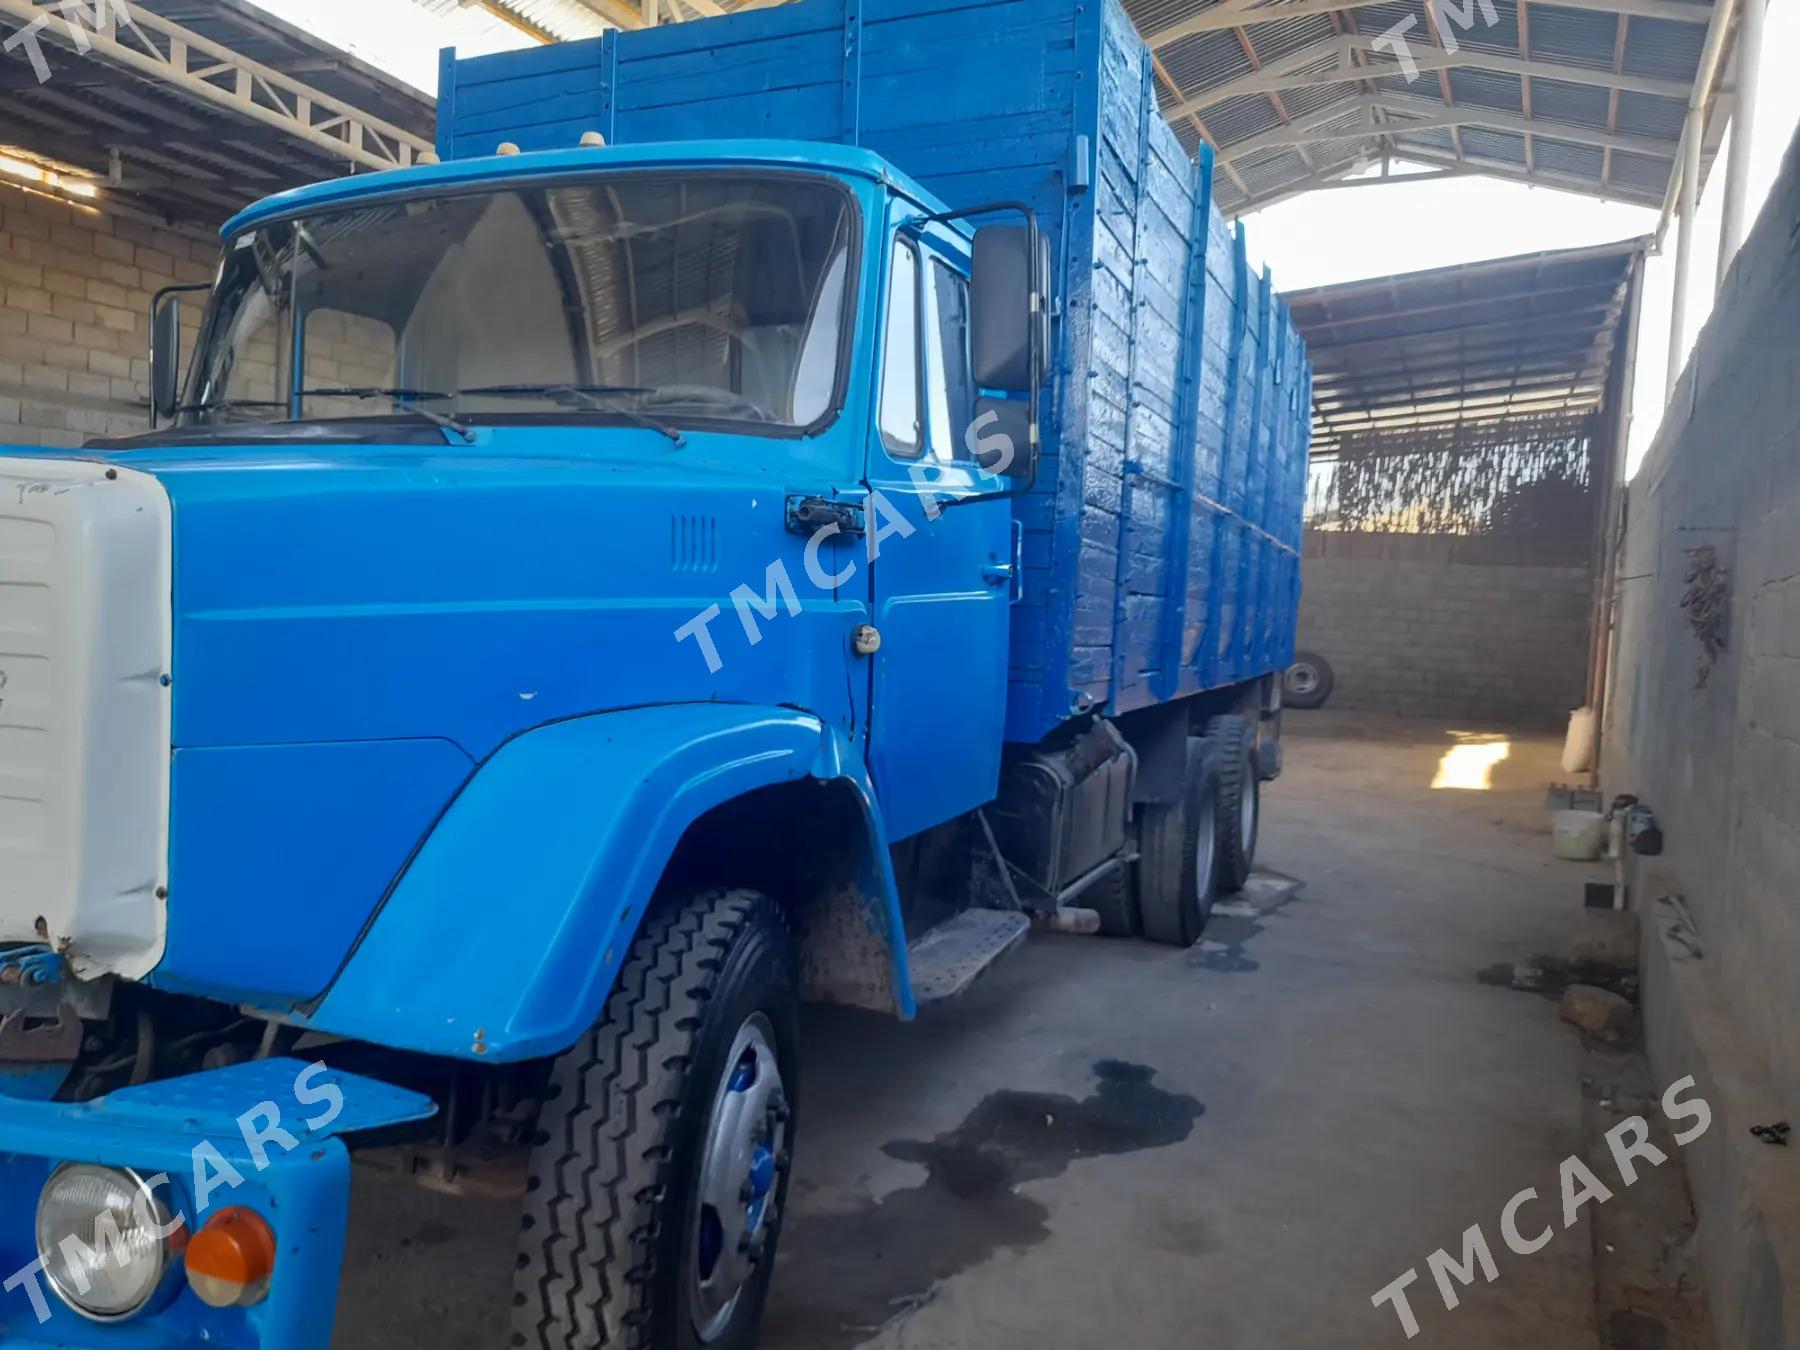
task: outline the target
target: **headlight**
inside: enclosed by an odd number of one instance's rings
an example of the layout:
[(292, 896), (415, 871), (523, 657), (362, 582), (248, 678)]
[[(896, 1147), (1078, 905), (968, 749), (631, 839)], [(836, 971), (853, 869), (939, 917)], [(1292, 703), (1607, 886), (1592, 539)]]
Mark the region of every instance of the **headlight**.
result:
[(175, 1225), (170, 1223), (168, 1211), (138, 1174), (129, 1170), (82, 1164), (60, 1166), (47, 1181), (38, 1201), (35, 1230), (37, 1250), (49, 1282), (63, 1301), (81, 1315), (100, 1322), (125, 1318), (140, 1309), (157, 1291), (169, 1269)]

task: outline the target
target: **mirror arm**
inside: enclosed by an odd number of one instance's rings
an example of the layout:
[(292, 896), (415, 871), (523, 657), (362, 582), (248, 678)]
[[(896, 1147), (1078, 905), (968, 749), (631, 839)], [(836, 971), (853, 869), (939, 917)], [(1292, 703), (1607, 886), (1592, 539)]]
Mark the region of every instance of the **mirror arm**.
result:
[[(148, 308), (149, 330), (154, 339), (158, 313), (167, 297), (179, 294), (213, 290), (213, 282), (179, 283), (160, 288), (151, 297)], [(157, 427), (159, 412), (155, 395), (156, 374), (153, 368), (151, 375), (151, 393), (149, 415), (149, 426), (152, 431)]]
[[(1040, 390), (1047, 375), (1048, 351), (1040, 350), (1037, 338), (1039, 327), (1033, 314), (1033, 349), (1031, 354), (1033, 378), (1029, 394), (1030, 420), (1035, 440), (1029, 448), (1028, 472), (1023, 484), (1005, 489), (946, 500), (938, 505), (940, 510), (954, 506), (1026, 496), (1036, 487), (1039, 465)], [(1024, 216), (1031, 258), (1039, 258), (1042, 235), (1035, 210), (1023, 200), (1002, 200), (915, 217), (902, 227), (908, 230), (931, 223), (945, 223), (992, 214), (1015, 213)], [(1049, 310), (1048, 276), (1036, 279), (1044, 285), (1043, 291), (1034, 290), (1033, 301)]]

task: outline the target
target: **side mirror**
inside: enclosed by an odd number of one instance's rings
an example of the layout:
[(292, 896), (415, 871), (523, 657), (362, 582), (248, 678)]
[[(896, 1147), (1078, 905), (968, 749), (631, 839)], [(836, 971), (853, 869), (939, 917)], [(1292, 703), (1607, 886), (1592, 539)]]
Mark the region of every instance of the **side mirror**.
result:
[(1030, 402), (982, 397), (976, 400), (975, 417), (970, 434), (971, 450), (977, 463), (984, 471), (1015, 480), (1031, 479), (1035, 447), (1033, 418)]
[(1019, 226), (986, 226), (975, 231), (972, 254), (971, 285), (971, 345), (975, 381), (982, 387), (1014, 394), (1030, 394), (1043, 382), (1043, 366), (1050, 346), (1047, 288), (1049, 270), (1047, 242), (1037, 230)]
[(152, 357), (151, 400), (154, 416), (164, 419), (173, 417), (179, 407), (180, 373), (180, 304), (177, 296), (169, 295), (154, 310), (152, 317)]

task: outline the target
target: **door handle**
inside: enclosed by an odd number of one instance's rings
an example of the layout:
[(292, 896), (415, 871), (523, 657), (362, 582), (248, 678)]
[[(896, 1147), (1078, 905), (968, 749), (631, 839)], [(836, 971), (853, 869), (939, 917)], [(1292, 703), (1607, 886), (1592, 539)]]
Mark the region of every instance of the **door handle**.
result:
[(845, 536), (862, 536), (865, 530), (864, 513), (861, 506), (850, 502), (815, 496), (795, 494), (786, 498), (785, 523), (790, 532), (807, 536), (833, 528)]
[(1009, 584), (1017, 573), (1014, 563), (989, 562), (982, 567), (982, 576), (988, 585), (995, 587)]

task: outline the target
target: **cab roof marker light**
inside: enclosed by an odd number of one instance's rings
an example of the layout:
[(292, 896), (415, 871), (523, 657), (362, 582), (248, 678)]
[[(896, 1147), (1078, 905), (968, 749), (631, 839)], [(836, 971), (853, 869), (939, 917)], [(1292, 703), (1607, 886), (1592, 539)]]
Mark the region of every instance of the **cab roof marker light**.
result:
[(582, 133), (579, 142), (580, 146), (590, 148), (600, 148), (605, 147), (607, 143), (603, 134), (594, 130), (589, 130)]
[(521, 153), (520, 148), (516, 143), (509, 141), (504, 141), (497, 146), (496, 154), (502, 156), (515, 156)]

